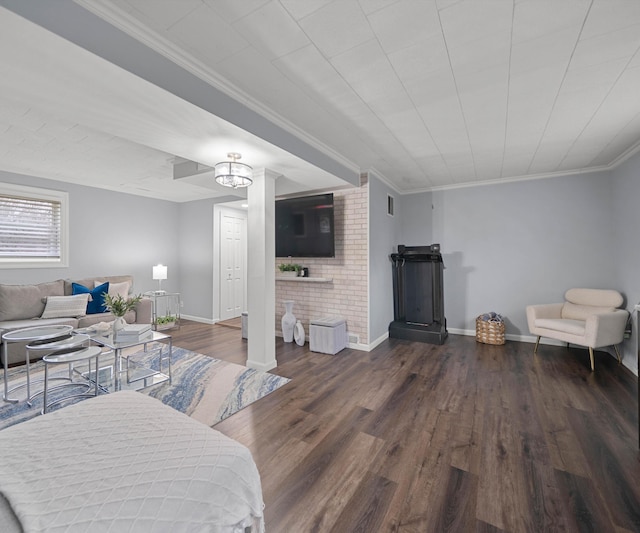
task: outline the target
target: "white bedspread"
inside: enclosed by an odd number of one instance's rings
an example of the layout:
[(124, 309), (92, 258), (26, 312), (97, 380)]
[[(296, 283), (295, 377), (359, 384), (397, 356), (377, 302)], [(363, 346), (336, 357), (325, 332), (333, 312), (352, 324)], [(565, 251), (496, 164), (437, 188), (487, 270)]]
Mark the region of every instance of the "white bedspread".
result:
[(88, 400), (0, 431), (0, 491), (9, 502), (25, 532), (53, 531), (58, 532), (242, 532), (246, 526), (253, 526), (253, 532), (263, 532), (263, 504), (259, 474), (248, 449), (235, 441), (148, 396), (133, 391), (123, 391)]

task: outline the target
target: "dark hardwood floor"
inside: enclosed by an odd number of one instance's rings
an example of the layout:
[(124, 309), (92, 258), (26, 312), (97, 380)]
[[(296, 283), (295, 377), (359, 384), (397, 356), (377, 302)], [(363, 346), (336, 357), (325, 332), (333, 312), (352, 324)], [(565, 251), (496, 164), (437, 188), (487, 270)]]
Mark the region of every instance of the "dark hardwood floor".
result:
[[(289, 384), (215, 426), (220, 431), (249, 447), (262, 476), (267, 532), (503, 532), (640, 532), (640, 466), (636, 377), (605, 352), (596, 352), (596, 373), (590, 373), (587, 350), (542, 345), (534, 357), (532, 344), (511, 342), (501, 347), (476, 343), (475, 338), (451, 335), (443, 346), (390, 339), (369, 353), (347, 349), (334, 356), (309, 352), (308, 348), (277, 341), (277, 374), (293, 378)], [(181, 330), (171, 330), (176, 345), (244, 365), (247, 349), (239, 330), (184, 321)]]

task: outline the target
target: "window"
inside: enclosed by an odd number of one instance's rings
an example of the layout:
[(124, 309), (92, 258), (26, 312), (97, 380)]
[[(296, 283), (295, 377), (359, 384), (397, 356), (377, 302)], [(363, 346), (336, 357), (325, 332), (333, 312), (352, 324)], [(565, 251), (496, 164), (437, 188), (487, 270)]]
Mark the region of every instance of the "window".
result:
[(394, 197), (390, 195), (387, 195), (387, 214), (390, 216), (394, 216)]
[(68, 266), (68, 194), (64, 192), (49, 190), (4, 183), (0, 183), (0, 268), (16, 268), (57, 267)]

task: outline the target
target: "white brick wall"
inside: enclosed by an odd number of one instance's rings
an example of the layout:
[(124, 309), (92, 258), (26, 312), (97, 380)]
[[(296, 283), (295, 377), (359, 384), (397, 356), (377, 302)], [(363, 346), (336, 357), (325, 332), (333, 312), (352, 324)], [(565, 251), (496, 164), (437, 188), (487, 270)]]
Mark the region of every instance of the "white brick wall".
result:
[[(368, 244), (367, 240), (368, 228), (368, 185), (363, 178), (361, 188), (334, 191), (335, 258), (291, 258), (292, 262), (308, 267), (312, 278), (333, 278), (332, 283), (321, 283), (286, 281), (276, 280), (276, 331), (281, 333), (281, 318), (284, 313), (284, 300), (294, 300), (293, 313), (303, 324), (307, 335), (309, 331), (309, 320), (332, 315), (340, 316), (346, 319), (349, 335), (358, 335), (360, 344), (368, 344)], [(279, 272), (276, 267), (284, 261), (281, 257), (275, 261), (276, 277)]]

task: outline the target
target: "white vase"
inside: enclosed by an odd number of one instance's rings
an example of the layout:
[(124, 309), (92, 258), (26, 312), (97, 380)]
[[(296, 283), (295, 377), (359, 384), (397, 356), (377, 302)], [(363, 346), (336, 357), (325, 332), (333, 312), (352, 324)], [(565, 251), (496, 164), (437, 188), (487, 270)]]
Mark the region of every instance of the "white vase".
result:
[(296, 323), (296, 319), (292, 312), (294, 301), (290, 300), (287, 300), (283, 302), (285, 306), (285, 313), (282, 317), (281, 322), (282, 328), (282, 332), (284, 341), (289, 343), (293, 341), (294, 330)]
[(297, 345), (302, 346), (305, 344), (305, 333), (304, 328), (300, 320), (297, 320), (295, 327), (294, 334), (294, 339)]
[(112, 328), (114, 339), (117, 335), (118, 331), (122, 330), (127, 324), (123, 316), (117, 316), (119, 317), (115, 317)]

